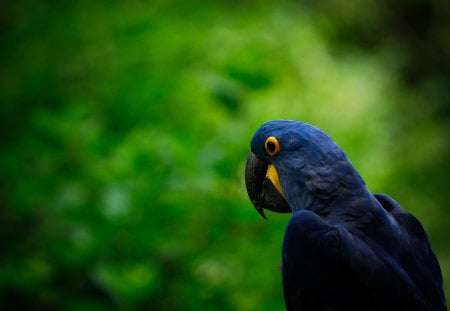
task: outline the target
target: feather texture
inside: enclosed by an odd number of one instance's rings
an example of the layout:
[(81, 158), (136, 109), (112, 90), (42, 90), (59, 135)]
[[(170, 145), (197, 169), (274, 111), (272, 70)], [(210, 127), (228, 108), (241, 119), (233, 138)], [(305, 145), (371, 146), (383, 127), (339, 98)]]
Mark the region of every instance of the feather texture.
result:
[[(276, 168), (283, 195), (293, 213), (286, 230), (282, 248), (284, 293), (287, 310), (348, 310), (447, 310), (443, 292), (441, 271), (437, 260), (431, 249), (426, 233), (418, 220), (387, 195), (371, 193), (342, 150), (322, 131), (305, 123), (294, 121), (272, 121), (263, 125), (255, 134), (251, 142), (252, 152), (257, 158)], [(273, 156), (267, 153), (263, 143), (269, 135), (275, 137), (281, 146), (281, 151)]]

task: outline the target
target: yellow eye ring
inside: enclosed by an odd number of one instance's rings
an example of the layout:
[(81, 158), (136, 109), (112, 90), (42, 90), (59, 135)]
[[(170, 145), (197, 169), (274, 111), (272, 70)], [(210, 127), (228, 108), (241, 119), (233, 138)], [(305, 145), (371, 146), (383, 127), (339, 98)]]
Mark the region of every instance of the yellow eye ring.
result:
[(274, 136), (271, 136), (267, 138), (265, 142), (265, 148), (267, 152), (270, 156), (274, 156), (275, 155), (281, 151), (281, 147), (278, 141)]

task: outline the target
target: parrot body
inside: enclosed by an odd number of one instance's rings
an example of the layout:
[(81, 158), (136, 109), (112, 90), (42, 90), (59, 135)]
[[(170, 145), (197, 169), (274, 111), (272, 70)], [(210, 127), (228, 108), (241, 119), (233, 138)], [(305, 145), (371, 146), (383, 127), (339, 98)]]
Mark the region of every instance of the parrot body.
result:
[(446, 310), (440, 267), (432, 251), (426, 234), (419, 221), (387, 195), (371, 193), (344, 153), (324, 132), (306, 123), (282, 120), (269, 122), (260, 127), (253, 137), (246, 172), (247, 191), (256, 209), (265, 217), (263, 209), (293, 213), (286, 230), (282, 248), (282, 266), (284, 294), (287, 310), (442, 310)]

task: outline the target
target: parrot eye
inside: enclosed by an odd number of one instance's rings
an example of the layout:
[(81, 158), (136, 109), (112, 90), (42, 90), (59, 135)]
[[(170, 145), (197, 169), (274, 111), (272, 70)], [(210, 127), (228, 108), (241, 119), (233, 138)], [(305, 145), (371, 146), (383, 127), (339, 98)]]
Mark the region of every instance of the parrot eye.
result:
[(270, 156), (274, 156), (275, 155), (280, 151), (281, 151), (281, 148), (276, 138), (272, 136), (271, 136), (267, 138), (265, 142), (265, 148), (267, 152)]

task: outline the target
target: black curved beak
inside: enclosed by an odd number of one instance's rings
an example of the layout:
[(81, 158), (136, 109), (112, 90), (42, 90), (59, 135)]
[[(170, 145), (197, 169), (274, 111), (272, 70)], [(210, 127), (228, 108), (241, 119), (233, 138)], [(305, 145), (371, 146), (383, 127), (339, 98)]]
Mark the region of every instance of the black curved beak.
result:
[(248, 195), (254, 206), (261, 216), (266, 219), (264, 209), (265, 209), (280, 213), (290, 213), (291, 209), (282, 194), (277, 189), (272, 182), (267, 176), (267, 171), (270, 164), (260, 159), (251, 151), (247, 160), (245, 172), (245, 181)]

